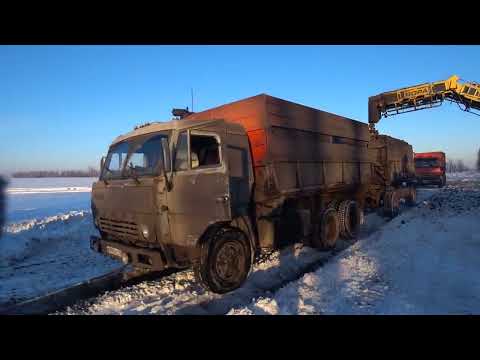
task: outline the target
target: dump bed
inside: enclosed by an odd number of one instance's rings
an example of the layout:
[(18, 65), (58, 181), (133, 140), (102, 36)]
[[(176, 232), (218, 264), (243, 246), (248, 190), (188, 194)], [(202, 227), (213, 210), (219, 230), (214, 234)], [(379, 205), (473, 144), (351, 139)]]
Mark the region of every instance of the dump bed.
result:
[(386, 135), (377, 135), (370, 140), (369, 147), (369, 153), (372, 161), (375, 165), (376, 171), (374, 172), (373, 183), (380, 185), (391, 185), (403, 180), (413, 179), (415, 176), (415, 170), (412, 146), (406, 142)]
[(190, 115), (185, 119), (221, 119), (242, 124), (248, 135), (253, 157), (252, 161), (255, 170), (256, 194), (257, 199), (312, 189), (329, 189), (369, 183), (371, 174), (371, 165), (369, 161), (367, 145), (369, 140), (368, 126), (364, 123), (267, 95), (263, 94)]

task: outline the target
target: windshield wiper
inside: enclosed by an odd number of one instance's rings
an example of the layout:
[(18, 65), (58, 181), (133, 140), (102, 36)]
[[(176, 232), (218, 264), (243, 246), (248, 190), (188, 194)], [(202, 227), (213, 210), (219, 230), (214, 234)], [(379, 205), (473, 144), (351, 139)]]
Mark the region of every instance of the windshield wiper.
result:
[(136, 172), (135, 168), (131, 162), (130, 162), (128, 166), (129, 166), (129, 169), (132, 176), (136, 183), (139, 184), (141, 183), (139, 179), (138, 174)]

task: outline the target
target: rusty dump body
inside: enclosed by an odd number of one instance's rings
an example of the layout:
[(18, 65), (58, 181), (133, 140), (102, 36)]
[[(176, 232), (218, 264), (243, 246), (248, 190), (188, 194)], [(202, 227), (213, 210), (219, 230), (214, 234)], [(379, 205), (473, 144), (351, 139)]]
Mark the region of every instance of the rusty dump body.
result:
[(336, 189), (346, 189), (369, 183), (371, 174), (367, 145), (369, 138), (368, 127), (363, 123), (266, 95), (260, 95), (248, 99), (191, 115), (185, 119), (225, 119), (229, 122), (241, 124), (249, 139), (255, 176), (255, 202), (259, 204), (281, 197), (307, 192), (311, 190), (332, 191)]
[(435, 152), (415, 153), (414, 157), (415, 159), (415, 171), (418, 183), (421, 184), (435, 184), (442, 187), (446, 184), (446, 157), (445, 153), (440, 151)]
[[(377, 184), (379, 163), (386, 164), (380, 154), (385, 145), (379, 139), (377, 148), (369, 147), (370, 136), (367, 124), (266, 95), (256, 96), (197, 113), (191, 113), (179, 120), (147, 125), (117, 138), (111, 145), (99, 180), (92, 188), (92, 213), (102, 238), (92, 239), (92, 247), (96, 250), (148, 269), (158, 270), (169, 267), (199, 266), (198, 277), (214, 291), (231, 289), (232, 274), (251, 266), (237, 259), (252, 258), (259, 249), (279, 247), (283, 235), (320, 247), (333, 244), (338, 235), (354, 237), (354, 228), (361, 216), (359, 212), (369, 195), (375, 197), (394, 181), (389, 176), (402, 170), (403, 163), (398, 163), (396, 150), (388, 151), (387, 181)], [(217, 254), (219, 259), (229, 258), (234, 269), (223, 266), (227, 260), (215, 261)]]

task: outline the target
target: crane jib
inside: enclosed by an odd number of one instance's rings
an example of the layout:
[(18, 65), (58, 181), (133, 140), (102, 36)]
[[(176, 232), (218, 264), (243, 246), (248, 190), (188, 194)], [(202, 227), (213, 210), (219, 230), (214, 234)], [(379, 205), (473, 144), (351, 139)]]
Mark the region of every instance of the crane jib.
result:
[(369, 119), (370, 129), (375, 132), (374, 125), (383, 117), (440, 106), (444, 99), (464, 106), (464, 110), (477, 114), (471, 110), (480, 110), (480, 84), (474, 82), (464, 83), (459, 83), (459, 77), (454, 75), (446, 80), (436, 82), (417, 85), (383, 93), (369, 98)]

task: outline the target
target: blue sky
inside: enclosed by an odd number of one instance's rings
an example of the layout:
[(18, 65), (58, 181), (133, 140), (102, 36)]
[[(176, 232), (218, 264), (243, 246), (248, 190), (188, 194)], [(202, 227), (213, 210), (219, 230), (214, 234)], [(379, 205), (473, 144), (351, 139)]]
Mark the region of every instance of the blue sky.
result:
[[(480, 46), (256, 46), (0, 46), (0, 173), (31, 169), (80, 169), (96, 165), (116, 135), (130, 131), (135, 125), (146, 121), (171, 119), (171, 107), (190, 106), (190, 88), (194, 88), (194, 110), (201, 110), (261, 93), (268, 94), (366, 122), (368, 97), (395, 88), (444, 79), (455, 74), (468, 81), (480, 81)], [(380, 132), (404, 139), (413, 145), (415, 151), (444, 150), (450, 158), (461, 158), (472, 165), (480, 143), (480, 117), (459, 111), (456, 105), (446, 103), (441, 107), (383, 119), (378, 126)]]

